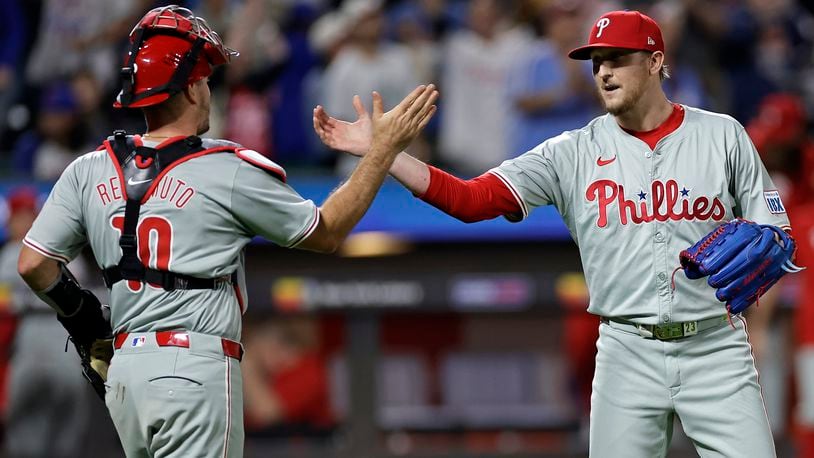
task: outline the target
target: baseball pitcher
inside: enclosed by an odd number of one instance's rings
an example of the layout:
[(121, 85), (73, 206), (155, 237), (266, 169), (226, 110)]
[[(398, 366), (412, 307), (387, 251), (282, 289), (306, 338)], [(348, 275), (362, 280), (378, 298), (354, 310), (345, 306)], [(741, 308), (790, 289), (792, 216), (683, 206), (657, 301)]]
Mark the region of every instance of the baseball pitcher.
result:
[[(664, 64), (664, 45), (660, 28), (651, 18), (637, 11), (613, 11), (596, 20), (586, 45), (569, 52), (569, 58), (592, 61), (595, 86), (607, 112), (580, 129), (565, 132), (473, 179), (464, 181), (401, 153), (389, 172), (420, 198), (467, 223), (501, 216), (520, 222), (536, 207), (553, 204), (562, 216), (580, 250), (591, 299), (588, 311), (601, 317), (591, 404), (590, 457), (664, 457), (668, 451), (674, 419), (678, 417), (701, 457), (773, 457), (775, 450), (741, 311), (753, 303), (785, 273), (800, 270), (792, 262), (795, 249), (785, 208), (743, 127), (731, 117), (669, 102), (660, 83), (670, 75)], [(314, 112), (314, 128), (328, 146), (362, 156), (370, 143), (371, 120), (358, 100), (354, 100), (359, 118), (353, 124), (329, 117), (319, 105)]]
[[(39, 297), (54, 308), (82, 358), (85, 374), (106, 403), (128, 457), (241, 457), (243, 452), (241, 317), (246, 308), (242, 249), (258, 234), (280, 245), (324, 252), (334, 251), (366, 211), (398, 152), (408, 145), (434, 114), (437, 94), (433, 86), (420, 86), (392, 110), (384, 114), (382, 98), (374, 93), (373, 136), (368, 153), (351, 175), (320, 207), (302, 197), (286, 183), (286, 171), (263, 156), (229, 141), (198, 138), (209, 129), (210, 92), (206, 81), (216, 66), (228, 63), (238, 53), (224, 46), (218, 34), (189, 10), (172, 5), (147, 12), (130, 34), (130, 48), (121, 71), (123, 86), (114, 106), (143, 109), (147, 127), (145, 135), (129, 135), (119, 130), (96, 151), (80, 157), (65, 170), (26, 237), (18, 265), (19, 272)], [(97, 297), (79, 285), (65, 266), (88, 243), (111, 291), (110, 320), (105, 319)]]

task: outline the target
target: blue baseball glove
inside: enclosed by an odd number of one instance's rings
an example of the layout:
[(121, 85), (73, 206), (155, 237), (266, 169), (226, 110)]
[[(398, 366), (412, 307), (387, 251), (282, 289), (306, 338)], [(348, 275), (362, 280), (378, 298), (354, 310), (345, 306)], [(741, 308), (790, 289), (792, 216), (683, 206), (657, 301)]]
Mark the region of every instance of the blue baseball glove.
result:
[(679, 256), (682, 268), (689, 279), (698, 279), (708, 275), (708, 284), (716, 289), (716, 298), (725, 303), (729, 313), (738, 314), (756, 301), (787, 272), (794, 273), (804, 269), (792, 263), (796, 248), (795, 240), (789, 234), (775, 226), (758, 224), (742, 219), (736, 219), (720, 226), (708, 234), (691, 247), (681, 252)]

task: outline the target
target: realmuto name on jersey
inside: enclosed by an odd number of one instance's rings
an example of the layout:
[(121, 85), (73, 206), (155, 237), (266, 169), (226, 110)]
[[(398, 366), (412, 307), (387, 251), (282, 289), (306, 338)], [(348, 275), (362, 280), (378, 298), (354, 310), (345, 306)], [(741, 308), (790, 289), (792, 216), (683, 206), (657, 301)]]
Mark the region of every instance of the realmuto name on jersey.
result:
[[(150, 198), (157, 198), (165, 201), (179, 209), (183, 209), (196, 194), (196, 190), (190, 186), (183, 180), (174, 177), (166, 174), (161, 180), (160, 183), (156, 186), (151, 194)], [(123, 200), (123, 194), (118, 176), (113, 176), (95, 186), (97, 194), (104, 206), (114, 201)]]
[(596, 223), (598, 227), (607, 227), (609, 215), (617, 211), (621, 225), (646, 223), (654, 221), (663, 222), (669, 220), (710, 220), (719, 221), (725, 218), (726, 210), (722, 201), (716, 197), (711, 199), (705, 196), (690, 197), (690, 191), (684, 187), (680, 188), (677, 182), (671, 179), (664, 182), (656, 180), (651, 183), (649, 193), (641, 189), (631, 200), (626, 196), (624, 186), (608, 179), (601, 179), (590, 184), (586, 191), (586, 199), (591, 202), (596, 201), (598, 206), (598, 217)]

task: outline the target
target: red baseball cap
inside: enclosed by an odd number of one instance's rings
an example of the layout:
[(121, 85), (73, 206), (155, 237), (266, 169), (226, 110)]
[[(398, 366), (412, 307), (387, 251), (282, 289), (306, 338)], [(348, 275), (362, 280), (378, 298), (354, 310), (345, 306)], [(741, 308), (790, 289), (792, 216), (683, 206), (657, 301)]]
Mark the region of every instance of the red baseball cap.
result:
[(612, 11), (601, 16), (595, 23), (591, 31), (588, 44), (572, 50), (568, 55), (571, 59), (580, 60), (589, 60), (591, 50), (597, 48), (620, 48), (655, 52), (660, 51), (664, 52), (664, 43), (660, 27), (652, 18), (638, 11)]
[(21, 187), (13, 190), (7, 197), (7, 203), (10, 214), (15, 214), (24, 211), (36, 213), (38, 207), (37, 202), (37, 194), (35, 189), (27, 187)]
[(787, 93), (775, 93), (767, 96), (762, 100), (757, 115), (746, 125), (746, 130), (759, 152), (764, 153), (764, 149), (774, 146), (787, 146), (792, 142), (798, 139), (805, 132), (807, 117), (804, 104), (798, 95)]

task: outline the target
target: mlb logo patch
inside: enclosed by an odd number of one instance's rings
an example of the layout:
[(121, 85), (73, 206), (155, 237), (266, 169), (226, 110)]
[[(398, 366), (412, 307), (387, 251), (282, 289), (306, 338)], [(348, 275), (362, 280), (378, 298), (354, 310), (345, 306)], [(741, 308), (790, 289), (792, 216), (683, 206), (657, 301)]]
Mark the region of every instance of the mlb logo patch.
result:
[(770, 213), (775, 214), (782, 214), (786, 212), (778, 191), (774, 190), (775, 191), (764, 191), (764, 198)]
[(134, 337), (131, 342), (131, 347), (141, 347), (145, 344), (146, 340), (146, 336), (141, 336), (137, 337)]

